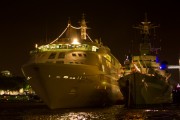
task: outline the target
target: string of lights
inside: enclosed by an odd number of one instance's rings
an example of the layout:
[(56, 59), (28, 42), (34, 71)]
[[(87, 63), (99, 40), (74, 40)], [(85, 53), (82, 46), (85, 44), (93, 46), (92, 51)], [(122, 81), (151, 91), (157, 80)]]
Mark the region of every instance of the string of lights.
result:
[(65, 29), (55, 40), (50, 43), (51, 44), (52, 44), (58, 40), (66, 31), (70, 25), (69, 23), (68, 25)]
[[(49, 44), (52, 44), (58, 40), (66, 31), (66, 30), (70, 27), (74, 29), (81, 29), (81, 27), (75, 27), (70, 24), (68, 24), (64, 31), (54, 40)], [(87, 36), (91, 41), (92, 43), (93, 41), (88, 34), (86, 34)]]

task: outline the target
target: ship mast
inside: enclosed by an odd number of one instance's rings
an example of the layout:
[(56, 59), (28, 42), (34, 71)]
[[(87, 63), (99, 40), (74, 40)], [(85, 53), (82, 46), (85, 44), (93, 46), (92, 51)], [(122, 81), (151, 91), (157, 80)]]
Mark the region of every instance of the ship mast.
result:
[(81, 26), (81, 39), (86, 40), (86, 34), (87, 36), (86, 30), (87, 28), (84, 14), (83, 13), (82, 19), (80, 24)]
[(149, 22), (147, 18), (147, 14), (145, 14), (145, 18), (143, 22), (140, 22), (142, 23), (138, 26), (137, 26), (133, 28), (139, 29), (142, 37), (142, 42), (140, 44), (140, 51), (141, 55), (146, 55), (150, 54), (150, 53), (152, 49), (151, 48), (150, 37), (151, 33), (150, 35), (150, 30), (154, 28), (158, 27), (160, 26), (155, 26)]

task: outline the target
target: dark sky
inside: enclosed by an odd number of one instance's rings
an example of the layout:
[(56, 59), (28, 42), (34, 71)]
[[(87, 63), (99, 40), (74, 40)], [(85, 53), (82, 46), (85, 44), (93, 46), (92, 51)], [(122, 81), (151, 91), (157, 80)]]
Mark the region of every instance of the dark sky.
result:
[[(162, 49), (160, 53), (160, 60), (166, 60), (170, 64), (178, 64), (178, 57), (180, 50), (179, 46), (180, 34), (180, 4), (179, 0), (136, 0), (128, 0), (124, 1), (120, 0), (74, 0), (63, 0), (55, 1), (51, 0), (47, 1), (35, 0), (5, 0), (0, 2), (0, 42), (1, 40), (0, 49), (0, 70), (10, 70), (13, 74), (18, 75), (22, 75), (21, 70), (21, 66), (28, 60), (29, 56), (29, 51), (34, 48), (34, 43), (40, 43), (47, 40), (51, 41), (59, 35), (65, 28), (67, 24), (68, 18), (70, 17), (72, 25), (77, 26), (82, 17), (82, 13), (86, 14), (87, 25), (90, 27), (89, 34), (92, 39), (101, 38), (103, 43), (109, 47), (114, 55), (118, 58), (121, 63), (125, 60), (125, 54), (127, 54), (130, 48), (131, 42), (135, 38), (133, 26), (144, 20), (144, 15), (147, 11), (148, 19), (156, 25), (160, 24), (158, 35), (162, 40), (158, 47), (161, 46)], [(177, 74), (179, 70), (174, 70), (173, 73)]]

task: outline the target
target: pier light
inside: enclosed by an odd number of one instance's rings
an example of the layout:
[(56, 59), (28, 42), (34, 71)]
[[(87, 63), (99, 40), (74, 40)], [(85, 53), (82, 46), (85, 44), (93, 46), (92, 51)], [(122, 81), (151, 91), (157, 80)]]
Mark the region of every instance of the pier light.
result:
[(77, 38), (74, 38), (72, 44), (80, 44)]

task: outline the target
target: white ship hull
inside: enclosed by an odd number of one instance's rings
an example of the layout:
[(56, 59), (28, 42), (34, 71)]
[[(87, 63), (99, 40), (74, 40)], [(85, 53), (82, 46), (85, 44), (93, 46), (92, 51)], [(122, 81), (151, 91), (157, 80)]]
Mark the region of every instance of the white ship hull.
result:
[(84, 107), (93, 106), (100, 106), (102, 105), (114, 103), (123, 99), (123, 95), (122, 95), (118, 85), (117, 81), (110, 77), (110, 75), (108, 76), (104, 74), (103, 73), (103, 72), (99, 70), (97, 66), (85, 65), (58, 64), (44, 63), (39, 63), (37, 64), (33, 63), (35, 64), (24, 65), (22, 69), (25, 76), (30, 78), (29, 83), (35, 91), (40, 97), (51, 109), (60, 108)]

